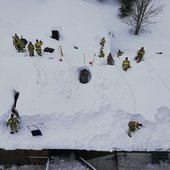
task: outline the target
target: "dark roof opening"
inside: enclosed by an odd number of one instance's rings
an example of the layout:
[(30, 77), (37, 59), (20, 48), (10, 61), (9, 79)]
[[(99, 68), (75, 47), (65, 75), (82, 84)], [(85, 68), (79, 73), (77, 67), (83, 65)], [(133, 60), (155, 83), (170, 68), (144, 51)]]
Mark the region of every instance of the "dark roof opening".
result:
[(89, 82), (91, 78), (91, 74), (89, 70), (85, 67), (84, 68), (80, 68), (79, 75), (79, 79), (80, 83), (85, 84)]

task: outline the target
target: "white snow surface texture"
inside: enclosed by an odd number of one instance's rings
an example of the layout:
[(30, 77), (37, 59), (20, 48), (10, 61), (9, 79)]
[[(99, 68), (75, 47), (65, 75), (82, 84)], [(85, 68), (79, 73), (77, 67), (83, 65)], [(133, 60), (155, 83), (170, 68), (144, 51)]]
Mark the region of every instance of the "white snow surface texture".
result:
[[(170, 3), (168, 0), (162, 0), (165, 5), (164, 12), (156, 18), (156, 25), (151, 28), (151, 32), (145, 33), (135, 36), (129, 33), (129, 26), (120, 19), (118, 15), (118, 2), (109, 0), (102, 3), (93, 0), (16, 0), (0, 0), (0, 140), (0, 148), (9, 149), (45, 149), (49, 148), (58, 149), (80, 149), (105, 151), (120, 150), (137, 151), (150, 150), (170, 150), (170, 55), (169, 51), (170, 47), (169, 39), (170, 35), (169, 29)], [(38, 56), (35, 51), (35, 57), (30, 57), (27, 50), (22, 53), (18, 53), (15, 49), (12, 42), (12, 36), (16, 33), (34, 44), (36, 39), (42, 40), (43, 44), (42, 48), (51, 47), (55, 49), (54, 53), (43, 53), (42, 57)], [(9, 129), (5, 124), (11, 113), (11, 107), (14, 101), (13, 90), (20, 92), (16, 108), (20, 115), (20, 128), (18, 133), (13, 135), (9, 134)], [(134, 133), (131, 138), (127, 134), (129, 120), (136, 120), (143, 124), (144, 127)], [(91, 80), (86, 85), (79, 82), (79, 73), (82, 68), (87, 68), (91, 73)], [(34, 138), (26, 126), (35, 125), (39, 127), (43, 135)], [(143, 46), (146, 52), (143, 61), (137, 64), (134, 60), (136, 53)], [(106, 37), (106, 43), (104, 48), (105, 58), (98, 58), (101, 37)], [(132, 67), (127, 72), (123, 71), (121, 65), (126, 56), (130, 59)], [(107, 65), (107, 61), (106, 57), (111, 51), (115, 61), (113, 66)], [(51, 30), (59, 30), (60, 34), (60, 41), (51, 38)], [(119, 48), (125, 53), (119, 58), (115, 55)], [(63, 53), (62, 61), (59, 60), (61, 56), (59, 49), (57, 48), (61, 45)], [(93, 60), (94, 53), (95, 55), (93, 67), (88, 63)], [(158, 52), (162, 52), (162, 54), (155, 54)]]

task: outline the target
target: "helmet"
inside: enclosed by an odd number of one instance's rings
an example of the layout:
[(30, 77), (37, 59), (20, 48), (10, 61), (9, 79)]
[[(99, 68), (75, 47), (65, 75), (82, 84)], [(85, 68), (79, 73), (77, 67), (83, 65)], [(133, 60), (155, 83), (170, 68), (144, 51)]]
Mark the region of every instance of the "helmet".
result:
[(127, 60), (128, 60), (128, 57), (124, 58)]

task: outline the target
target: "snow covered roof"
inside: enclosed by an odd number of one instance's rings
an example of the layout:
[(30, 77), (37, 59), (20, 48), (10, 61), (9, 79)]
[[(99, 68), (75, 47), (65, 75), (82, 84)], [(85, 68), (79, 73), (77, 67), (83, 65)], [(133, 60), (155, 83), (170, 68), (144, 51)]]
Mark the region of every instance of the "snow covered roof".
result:
[[(0, 148), (11, 149), (42, 149), (46, 148), (65, 149), (81, 149), (107, 151), (118, 150), (170, 150), (170, 84), (170, 72), (169, 65), (170, 61), (167, 50), (169, 46), (168, 40), (169, 33), (166, 20), (164, 20), (156, 25), (151, 34), (144, 34), (138, 37), (128, 34), (128, 26), (119, 19), (117, 15), (118, 4), (115, 2), (101, 4), (95, 1), (81, 0), (72, 0), (71, 3), (66, 0), (48, 1), (18, 1), (12, 2), (0, 0), (0, 16), (6, 16), (0, 19), (1, 26), (0, 31), (1, 42), (0, 47), (0, 99), (1, 103), (0, 112), (0, 135), (1, 137)], [(36, 38), (43, 41), (43, 48), (47, 47), (51, 47), (55, 49), (54, 53), (44, 53), (40, 58), (35, 52), (35, 57), (29, 57), (28, 52), (20, 53), (16, 52), (12, 42), (12, 36), (15, 33), (21, 35), (29, 41), (35, 42)], [(13, 103), (13, 89), (20, 93), (16, 108), (20, 115), (20, 128), (18, 133), (14, 135), (9, 134), (9, 129), (4, 125), (11, 113), (10, 110)], [(106, 56), (111, 50), (116, 64), (112, 66), (106, 65), (106, 58), (101, 58), (97, 57), (100, 47), (99, 41), (102, 37), (106, 37), (106, 44), (104, 50)], [(127, 137), (128, 123), (131, 120), (136, 120), (142, 123), (144, 127), (134, 133), (132, 138)], [(79, 72), (81, 68), (87, 68), (91, 73), (91, 78), (90, 83), (84, 84), (79, 83)], [(137, 51), (141, 46), (145, 47), (146, 53), (144, 59), (141, 63), (137, 64), (134, 60)], [(26, 126), (35, 125), (39, 127), (43, 135), (34, 138)], [(126, 56), (130, 59), (132, 68), (126, 72), (122, 71), (121, 64)], [(50, 38), (52, 29), (60, 30), (61, 38), (60, 42)], [(119, 48), (125, 52), (120, 58), (116, 58), (116, 52)], [(64, 56), (61, 56), (59, 48), (61, 45)], [(164, 12), (167, 14), (169, 2), (165, 2), (168, 4)], [(93, 67), (88, 63), (94, 59)], [(164, 13), (159, 19), (167, 17)], [(155, 53), (162, 50), (163, 54), (157, 54)], [(73, 48), (77, 45), (78, 49)]]

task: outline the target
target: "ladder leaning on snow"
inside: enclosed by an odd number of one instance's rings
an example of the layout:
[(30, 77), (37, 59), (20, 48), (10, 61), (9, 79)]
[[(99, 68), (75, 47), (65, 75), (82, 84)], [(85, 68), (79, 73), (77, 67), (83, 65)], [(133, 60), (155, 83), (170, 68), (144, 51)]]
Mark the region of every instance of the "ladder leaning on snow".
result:
[(48, 158), (46, 166), (46, 169), (44, 170), (49, 170), (49, 158)]
[(77, 156), (75, 158), (74, 152), (73, 152), (70, 154), (66, 154), (63, 152), (61, 152), (61, 153), (55, 156), (51, 157), (50, 156), (50, 160), (49, 158), (46, 165), (46, 170), (59, 169), (62, 167), (63, 169), (63, 167), (67, 167), (67, 169), (77, 169), (81, 170), (82, 168), (82, 170), (86, 169), (91, 170), (96, 170), (96, 169), (81, 157)]
[(95, 168), (89, 163), (81, 157), (79, 157), (80, 162), (82, 162), (85, 166), (91, 170), (96, 170), (96, 168)]

